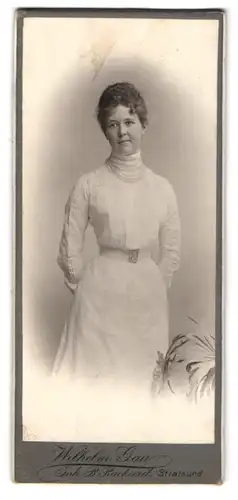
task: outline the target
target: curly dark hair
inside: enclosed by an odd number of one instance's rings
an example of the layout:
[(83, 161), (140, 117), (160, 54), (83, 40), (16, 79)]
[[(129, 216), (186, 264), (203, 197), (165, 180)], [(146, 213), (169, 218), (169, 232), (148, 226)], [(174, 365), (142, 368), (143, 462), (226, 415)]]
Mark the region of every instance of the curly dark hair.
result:
[(96, 112), (98, 121), (104, 133), (105, 133), (106, 129), (107, 121), (109, 114), (111, 110), (119, 105), (125, 106), (129, 108), (132, 114), (137, 114), (142, 126), (144, 127), (148, 124), (147, 114), (147, 110), (145, 102), (143, 98), (140, 93), (132, 83), (128, 82), (118, 82), (109, 86), (105, 89), (100, 97), (97, 108)]

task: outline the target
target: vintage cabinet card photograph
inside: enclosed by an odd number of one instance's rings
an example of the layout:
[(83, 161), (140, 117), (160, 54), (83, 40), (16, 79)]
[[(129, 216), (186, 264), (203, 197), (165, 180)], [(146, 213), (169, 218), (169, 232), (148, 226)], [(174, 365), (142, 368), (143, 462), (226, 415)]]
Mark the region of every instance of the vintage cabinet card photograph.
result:
[(218, 10), (54, 9), (20, 9), (16, 12), (15, 211), (16, 229), (15, 256), (15, 481), (20, 482), (130, 483), (221, 483), (222, 401), (222, 180), (224, 12)]

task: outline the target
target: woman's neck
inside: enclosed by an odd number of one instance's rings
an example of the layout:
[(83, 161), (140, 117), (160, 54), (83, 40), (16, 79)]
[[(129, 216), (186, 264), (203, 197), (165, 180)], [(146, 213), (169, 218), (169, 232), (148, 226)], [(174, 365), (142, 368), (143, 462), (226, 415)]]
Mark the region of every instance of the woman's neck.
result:
[(125, 160), (129, 160), (129, 162), (132, 158), (141, 157), (141, 152), (142, 151), (138, 150), (130, 153), (117, 152), (111, 151), (110, 157), (117, 158)]
[(111, 154), (107, 160), (106, 159), (106, 164), (110, 171), (118, 176), (122, 180), (130, 182), (136, 181), (142, 178), (144, 174), (145, 168), (141, 158), (141, 154), (140, 150), (130, 154), (124, 154), (111, 152)]

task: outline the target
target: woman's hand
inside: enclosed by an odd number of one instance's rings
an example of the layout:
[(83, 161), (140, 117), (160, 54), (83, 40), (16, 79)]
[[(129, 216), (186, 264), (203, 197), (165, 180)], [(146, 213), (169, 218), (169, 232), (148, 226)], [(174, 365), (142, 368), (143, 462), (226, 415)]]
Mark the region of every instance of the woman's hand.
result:
[(65, 284), (72, 294), (74, 294), (78, 286), (78, 283), (71, 283), (67, 278), (66, 276), (65, 279)]

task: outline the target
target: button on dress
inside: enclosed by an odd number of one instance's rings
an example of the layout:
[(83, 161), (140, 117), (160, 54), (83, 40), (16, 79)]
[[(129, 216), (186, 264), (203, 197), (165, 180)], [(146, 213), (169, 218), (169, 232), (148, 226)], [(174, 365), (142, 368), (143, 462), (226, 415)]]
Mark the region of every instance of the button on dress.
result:
[[(65, 209), (65, 217), (58, 258), (58, 263), (63, 271), (66, 285), (74, 292), (71, 306), (61, 339), (54, 365), (54, 373), (84, 378), (96, 378), (143, 381), (148, 384), (151, 380), (157, 357), (157, 351), (164, 353), (169, 345), (167, 290), (170, 285), (173, 274), (179, 266), (180, 244), (180, 224), (176, 199), (173, 189), (167, 180), (145, 167), (141, 175), (132, 182), (115, 174), (105, 163), (96, 170), (81, 176), (72, 191)], [(99, 248), (99, 255), (84, 267), (82, 259), (85, 232), (89, 223), (93, 227)], [(132, 263), (127, 257), (130, 250), (141, 250), (142, 257)]]

